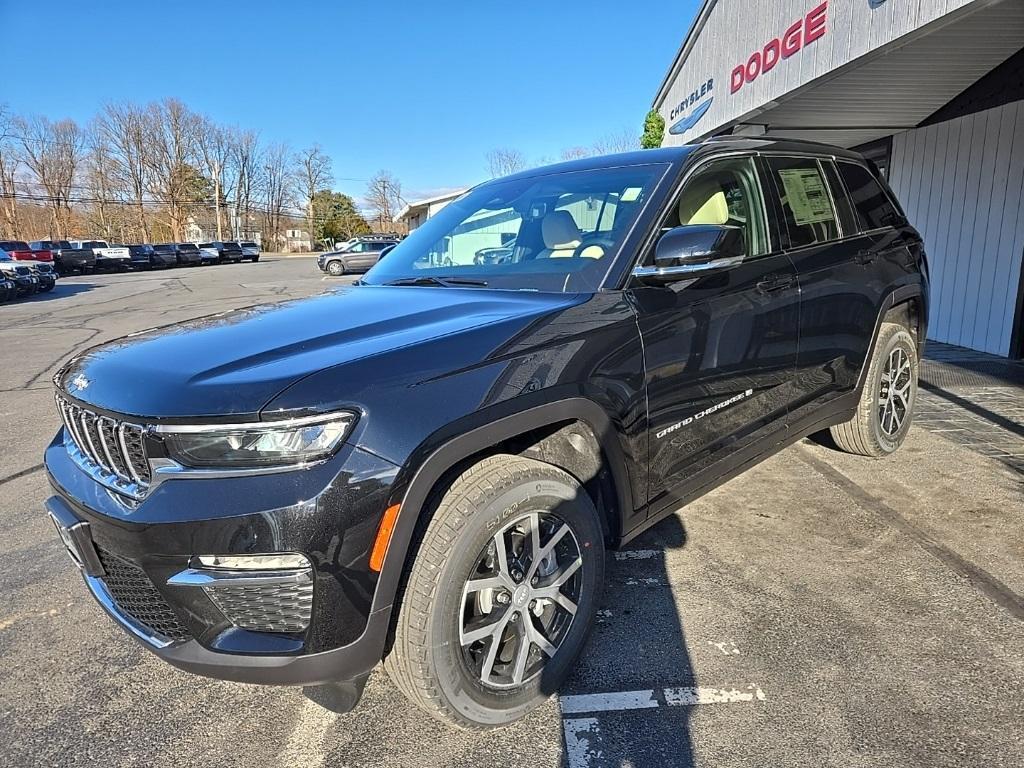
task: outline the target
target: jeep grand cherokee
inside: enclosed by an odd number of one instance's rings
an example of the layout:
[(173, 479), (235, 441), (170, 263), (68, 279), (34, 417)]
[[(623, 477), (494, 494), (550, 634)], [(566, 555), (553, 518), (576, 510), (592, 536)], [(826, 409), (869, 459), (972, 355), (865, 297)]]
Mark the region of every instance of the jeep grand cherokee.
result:
[[(111, 618), (159, 657), (190, 672), (229, 680), (305, 686), (308, 696), (340, 712), (353, 706), (371, 669), (380, 662), (409, 699), (444, 720), (466, 728), (497, 726), (519, 718), (560, 685), (582, 646), (601, 600), (605, 550), (623, 544), (689, 501), (803, 436), (828, 429), (841, 449), (878, 458), (898, 449), (911, 423), (927, 315), (928, 281), (922, 243), (885, 184), (858, 154), (820, 145), (761, 139), (728, 139), (561, 164), (482, 184), (427, 221), (353, 285), (313, 298), (219, 315), (102, 345), (70, 361), (55, 378), (57, 406), (65, 424), (44, 453), (53, 493), (46, 506), (91, 592)], [(511, 253), (499, 262), (474, 263), (475, 252), (510, 243)]]

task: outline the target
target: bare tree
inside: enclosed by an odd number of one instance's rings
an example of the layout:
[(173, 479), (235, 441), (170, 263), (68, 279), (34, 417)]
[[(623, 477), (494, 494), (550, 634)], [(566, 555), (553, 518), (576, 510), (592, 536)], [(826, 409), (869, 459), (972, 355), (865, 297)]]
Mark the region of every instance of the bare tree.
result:
[(519, 150), (510, 148), (495, 148), (486, 154), (488, 170), (492, 178), (496, 178), (506, 176), (524, 169), (526, 165), (525, 157)]
[(20, 165), (20, 159), (14, 145), (14, 116), (6, 105), (0, 103), (0, 215), (0, 231), (6, 237), (13, 238), (19, 236), (19, 222), (16, 186), (15, 181)]
[(593, 149), (595, 155), (607, 154), (632, 151), (640, 149), (640, 137), (635, 135), (631, 130), (624, 128), (616, 132), (609, 134), (595, 142)]
[(369, 181), (365, 200), (373, 218), (377, 221), (379, 231), (383, 231), (391, 226), (402, 202), (401, 191), (401, 184), (394, 175), (387, 171), (381, 170)]
[[(122, 217), (115, 212), (120, 212), (121, 194), (117, 180), (117, 170), (110, 141), (98, 121), (94, 121), (88, 132), (89, 148), (85, 161), (83, 178), (84, 186), (95, 200), (92, 204), (95, 221), (104, 239), (112, 239), (116, 218), (119, 223)], [(120, 239), (124, 239), (123, 226), (122, 222), (122, 235)]]
[(560, 152), (561, 160), (566, 161), (588, 157), (593, 154), (592, 150), (581, 146), (565, 148)]
[(68, 236), (71, 223), (71, 201), (72, 189), (83, 153), (83, 135), (77, 123), (67, 119), (54, 122), (43, 116), (35, 116), (27, 119), (19, 119), (16, 123), (20, 136), (23, 161), (44, 193), (51, 213), (50, 234), (59, 239)]
[(152, 191), (167, 212), (167, 224), (174, 240), (182, 240), (188, 213), (194, 200), (193, 186), (195, 182), (196, 142), (199, 117), (181, 102), (175, 99), (167, 99), (149, 106), (148, 113), (148, 132), (150, 150), (147, 160), (152, 187)]
[(136, 235), (144, 244), (150, 241), (150, 231), (145, 205), (150, 176), (149, 150), (146, 109), (130, 103), (114, 104), (106, 104), (97, 119), (95, 133), (103, 137), (109, 144), (113, 176), (121, 197), (132, 206), (135, 216)]
[(262, 211), (266, 228), (272, 242), (279, 248), (282, 244), (282, 234), (286, 211), (294, 202), (295, 178), (291, 165), (292, 155), (290, 148), (286, 143), (276, 143), (269, 146), (263, 154), (263, 160), (261, 181), (259, 185)]
[(228, 159), (228, 168), (235, 187), (234, 206), (233, 239), (241, 239), (248, 237), (250, 213), (261, 173), (260, 164), (261, 153), (257, 134), (252, 131), (233, 128), (228, 131), (229, 154)]
[(314, 219), (313, 205), (314, 197), (318, 191), (329, 188), (333, 181), (332, 165), (330, 157), (324, 154), (319, 145), (314, 145), (297, 153), (296, 158), (298, 169), (296, 174), (306, 212), (307, 224), (311, 239), (313, 239), (317, 230)]
[(213, 184), (215, 224), (218, 241), (223, 240), (222, 202), (225, 198), (225, 180), (231, 149), (228, 133), (208, 118), (200, 117), (197, 122), (198, 133), (197, 138), (198, 153), (202, 161), (203, 171)]

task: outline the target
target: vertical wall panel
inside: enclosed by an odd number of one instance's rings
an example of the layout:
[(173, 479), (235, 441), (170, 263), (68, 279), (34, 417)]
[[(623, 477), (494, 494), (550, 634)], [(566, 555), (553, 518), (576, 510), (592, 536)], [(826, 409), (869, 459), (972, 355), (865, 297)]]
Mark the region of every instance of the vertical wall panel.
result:
[(912, 223), (922, 232), (931, 268), (933, 292), (928, 335), (933, 339), (1002, 355), (1007, 355), (1024, 247), (1024, 102), (1018, 102), (894, 136), (890, 180)]

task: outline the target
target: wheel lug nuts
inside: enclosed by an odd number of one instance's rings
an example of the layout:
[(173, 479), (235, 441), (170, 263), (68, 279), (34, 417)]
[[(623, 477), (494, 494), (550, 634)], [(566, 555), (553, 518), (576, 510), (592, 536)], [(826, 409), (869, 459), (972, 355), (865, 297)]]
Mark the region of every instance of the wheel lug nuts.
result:
[(539, 580), (537, 576), (533, 576), (531, 579), (531, 586), (536, 586)]
[(510, 601), (510, 595), (506, 592), (503, 591), (496, 594), (495, 599), (499, 604), (508, 604)]
[(517, 569), (511, 572), (512, 577), (517, 583), (523, 579), (523, 572)]

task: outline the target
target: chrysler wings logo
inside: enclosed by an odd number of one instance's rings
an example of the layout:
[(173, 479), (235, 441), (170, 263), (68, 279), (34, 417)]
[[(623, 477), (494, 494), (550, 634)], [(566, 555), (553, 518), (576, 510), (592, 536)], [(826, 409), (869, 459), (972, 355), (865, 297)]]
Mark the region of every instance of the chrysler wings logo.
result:
[(675, 123), (670, 127), (669, 132), (672, 135), (678, 135), (684, 133), (695, 125), (703, 117), (710, 107), (714, 98), (712, 97), (701, 103), (688, 115)]
[(90, 384), (90, 380), (82, 374), (77, 374), (71, 382), (74, 387), (80, 390), (84, 390), (88, 388)]

